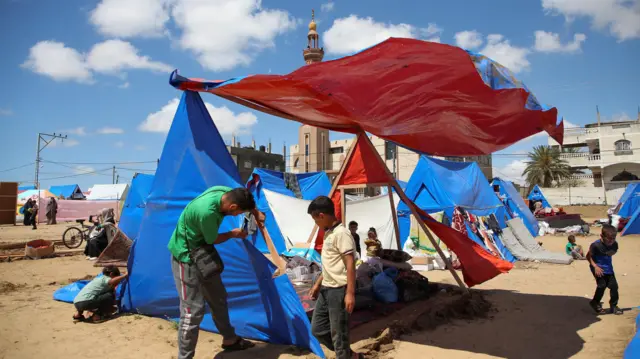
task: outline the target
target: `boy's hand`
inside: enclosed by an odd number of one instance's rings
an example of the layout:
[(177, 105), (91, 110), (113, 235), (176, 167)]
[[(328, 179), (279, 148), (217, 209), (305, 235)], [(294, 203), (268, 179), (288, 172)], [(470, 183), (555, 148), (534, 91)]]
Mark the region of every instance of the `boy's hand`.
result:
[(248, 236), (248, 233), (240, 228), (238, 228), (231, 230), (229, 233), (231, 234), (231, 238), (235, 238), (244, 239)]
[(595, 265), (594, 270), (596, 277), (602, 277), (604, 274), (601, 268), (597, 266), (596, 267)]
[(345, 296), (344, 303), (345, 301), (345, 307), (346, 311), (350, 314), (353, 312), (355, 305), (355, 296), (356, 295), (347, 293)]
[(320, 287), (316, 285), (315, 285), (311, 287), (308, 294), (313, 300), (317, 300), (320, 289)]
[(260, 223), (264, 223), (266, 216), (265, 218), (265, 214), (260, 211), (256, 209), (256, 210), (253, 211), (254, 219), (255, 217), (256, 222)]

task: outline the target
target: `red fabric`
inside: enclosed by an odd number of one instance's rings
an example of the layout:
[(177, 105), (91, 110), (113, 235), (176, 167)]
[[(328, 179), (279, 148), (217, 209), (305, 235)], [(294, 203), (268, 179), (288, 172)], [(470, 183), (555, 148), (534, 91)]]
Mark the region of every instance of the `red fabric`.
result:
[(556, 126), (557, 110), (553, 108), (547, 111), (530, 110), (525, 107), (529, 93), (521, 88), (494, 90), (483, 81), (469, 54), (458, 47), (412, 39), (392, 38), (355, 55), (336, 60), (307, 65), (287, 75), (255, 75), (227, 82), (206, 82), (172, 75), (172, 84), (181, 90), (206, 91), (266, 113), (330, 130), (353, 133), (365, 131), (413, 150), (434, 155), (463, 156), (490, 154), (541, 131), (546, 131), (561, 144), (563, 137), (563, 124)]
[(477, 285), (489, 280), (502, 273), (506, 273), (513, 268), (513, 264), (499, 258), (495, 257), (465, 235), (449, 227), (438, 222), (419, 208), (418, 211), (431, 231), (437, 236), (446, 244), (448, 248), (456, 254), (461, 264), (464, 282), (470, 287)]

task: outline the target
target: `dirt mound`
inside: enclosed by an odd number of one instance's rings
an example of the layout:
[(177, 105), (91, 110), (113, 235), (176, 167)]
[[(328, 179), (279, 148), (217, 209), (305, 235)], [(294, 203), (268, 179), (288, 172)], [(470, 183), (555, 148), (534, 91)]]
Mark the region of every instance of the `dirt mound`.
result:
[(4, 294), (19, 290), (21, 288), (25, 286), (25, 284), (16, 284), (6, 281), (0, 281), (0, 294)]

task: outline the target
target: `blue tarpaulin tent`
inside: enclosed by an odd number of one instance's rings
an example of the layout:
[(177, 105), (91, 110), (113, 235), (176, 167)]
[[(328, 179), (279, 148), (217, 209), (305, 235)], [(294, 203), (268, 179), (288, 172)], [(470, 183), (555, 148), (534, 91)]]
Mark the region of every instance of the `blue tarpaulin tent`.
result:
[[(265, 224), (267, 230), (279, 254), (287, 251), (286, 242), (270, 209), (266, 197), (263, 192), (264, 189), (288, 196), (295, 197), (295, 194), (289, 189), (285, 183), (284, 173), (259, 168), (255, 168), (247, 184), (254, 196), (258, 209), (264, 213), (266, 217)], [(328, 195), (331, 188), (331, 183), (325, 172), (295, 174), (300, 189), (301, 199), (312, 200), (318, 196), (323, 195)], [(255, 247), (264, 253), (268, 252), (267, 246), (261, 234), (257, 232), (253, 240)]]
[(640, 183), (633, 183), (628, 185), (627, 186), (624, 192), (619, 201), (620, 208), (618, 210), (617, 214), (623, 218), (627, 218), (631, 217), (638, 208), (640, 208)]
[[(123, 289), (122, 310), (153, 316), (179, 318), (179, 301), (170, 266), (170, 256), (167, 245), (181, 212), (190, 201), (211, 186), (220, 185), (240, 187), (240, 179), (236, 166), (198, 93), (187, 91), (183, 94), (168, 135), (140, 227), (139, 234), (131, 250), (128, 266), (129, 279)], [(266, 257), (247, 240), (233, 239), (216, 246), (226, 266), (222, 276), (227, 292), (231, 321), (239, 336), (279, 344), (289, 344), (309, 349), (319, 356), (324, 357), (321, 347), (311, 333), (309, 321), (298, 296), (287, 276), (272, 277), (276, 268)], [(225, 218), (219, 231), (225, 232), (241, 225), (242, 216)], [(201, 325), (201, 329), (217, 331), (211, 317), (208, 313)]]
[(549, 202), (548, 202), (541, 189), (538, 185), (535, 185), (528, 196), (528, 200), (533, 201), (541, 201), (544, 208), (552, 208), (552, 207)]
[[(452, 217), (455, 207), (460, 207), (472, 214), (479, 216), (487, 216), (494, 213), (502, 229), (506, 227), (505, 218), (507, 212), (500, 200), (492, 190), (478, 165), (474, 162), (455, 162), (437, 159), (422, 155), (406, 187), (406, 195), (420, 208), (429, 213), (444, 211), (448, 218)], [(409, 207), (402, 201), (398, 206), (398, 218), (400, 229), (400, 237), (403, 245), (409, 236), (411, 224)], [(499, 239), (495, 238), (498, 249), (508, 261), (515, 261), (515, 259)], [(484, 248), (486, 248), (484, 243), (474, 236), (469, 237)]]
[(500, 195), (505, 197), (503, 201), (509, 212), (515, 216), (512, 217), (520, 217), (525, 225), (533, 237), (538, 236), (539, 230), (538, 222), (533, 214), (528, 207), (519, 193), (515, 188), (511, 182), (503, 180), (499, 178), (494, 178), (492, 185), (495, 186), (499, 186), (499, 191)]
[(18, 191), (25, 191), (30, 190), (34, 190), (37, 188), (33, 185), (23, 185), (25, 186), (20, 186), (18, 187)]
[(66, 199), (85, 199), (85, 196), (77, 184), (70, 184), (72, 185), (67, 185), (51, 186), (49, 190), (53, 194), (58, 197), (62, 196)]
[(118, 226), (120, 230), (132, 240), (136, 239), (145, 210), (147, 198), (151, 190), (154, 178), (154, 175), (136, 173), (133, 178), (129, 190), (122, 212)]

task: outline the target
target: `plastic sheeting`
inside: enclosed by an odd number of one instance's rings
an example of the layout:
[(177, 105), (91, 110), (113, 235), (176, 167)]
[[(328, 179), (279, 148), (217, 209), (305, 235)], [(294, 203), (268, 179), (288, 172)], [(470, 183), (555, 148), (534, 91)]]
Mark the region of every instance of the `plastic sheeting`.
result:
[(182, 77), (174, 71), (169, 82), (180, 90), (206, 91), (262, 112), (310, 125), (343, 132), (358, 133), (364, 131), (422, 153), (445, 156), (464, 156), (490, 154), (541, 131), (545, 131), (561, 144), (563, 140), (563, 122), (557, 124), (557, 110), (540, 104), (526, 86), (507, 69), (482, 55), (467, 52), (459, 48), (448, 45), (406, 38), (392, 38), (352, 56), (305, 66), (287, 75), (255, 75), (223, 81), (207, 81)]
[(77, 184), (72, 184), (70, 185), (51, 186), (49, 190), (52, 193), (57, 197), (55, 198), (60, 198), (61, 195), (65, 199), (85, 199), (85, 196)]
[(95, 185), (90, 189), (90, 193), (87, 196), (87, 200), (125, 200), (129, 188), (129, 184), (105, 184), (103, 185)]
[(147, 198), (149, 195), (153, 183), (154, 177), (153, 175), (136, 173), (132, 181), (130, 189), (124, 204), (122, 212), (118, 226), (121, 231), (125, 233), (128, 238), (135, 240), (138, 234), (141, 222), (145, 211)]
[[(294, 244), (307, 242), (315, 223), (311, 217), (307, 212), (308, 207), (311, 201), (309, 200), (300, 199), (263, 189), (263, 195), (275, 220), (275, 226), (271, 226), (271, 228), (267, 228), (272, 239), (277, 248), (281, 247), (284, 242), (286, 249), (290, 249)], [(272, 234), (277, 231), (281, 234), (279, 239), (282, 243), (276, 242), (277, 238)]]
[(515, 236), (525, 249), (531, 253), (533, 259), (548, 263), (561, 264), (569, 264), (573, 261), (572, 257), (560, 252), (551, 252), (541, 247), (530, 234), (520, 218), (515, 218), (508, 221), (508, 225)]
[(631, 217), (623, 229), (621, 233), (621, 236), (629, 235), (634, 234), (640, 234), (640, 209), (639, 207)]
[(640, 206), (640, 183), (634, 183), (627, 185), (624, 192), (619, 201), (621, 205), (617, 213), (617, 214), (623, 218), (628, 218), (632, 216)]
[[(73, 303), (73, 301), (78, 294), (91, 280), (79, 280), (56, 290), (53, 295), (53, 300), (69, 303)], [(116, 289), (116, 296), (119, 297), (121, 296), (122, 285), (118, 285)], [(95, 278), (103, 276), (100, 272)]]
[(503, 180), (499, 178), (494, 178), (492, 185), (496, 185), (499, 186), (500, 195), (505, 196), (504, 204), (509, 208), (512, 213), (517, 214), (519, 218), (521, 218), (529, 231), (533, 237), (538, 236), (539, 228), (538, 222), (537, 220), (511, 182)]
[[(78, 219), (88, 220), (90, 215), (97, 215), (101, 213), (104, 208), (114, 208), (116, 215), (116, 221), (119, 217), (119, 211), (116, 210), (119, 208), (119, 201), (101, 201), (79, 200), (57, 200), (58, 204), (58, 208), (56, 217), (57, 221), (70, 221), (72, 222)], [(40, 209), (38, 217), (39, 223), (46, 222), (46, 205), (50, 199), (41, 199), (39, 203)]]
[[(183, 209), (194, 198), (211, 186), (218, 185), (240, 187), (240, 178), (235, 165), (200, 96), (196, 93), (187, 91), (183, 94), (167, 137), (140, 228), (139, 235), (131, 250), (128, 266), (129, 278), (123, 291), (122, 310), (153, 316), (175, 318), (179, 317), (179, 300), (171, 269), (171, 256), (167, 248), (167, 244)], [(308, 319), (297, 294), (287, 276), (272, 277), (276, 267), (247, 240), (232, 239), (216, 247), (225, 265), (222, 279), (228, 293), (230, 318), (237, 334), (244, 337), (278, 344), (293, 345), (309, 349), (324, 358), (319, 342), (312, 336)], [(225, 232), (240, 225), (242, 217), (225, 217), (219, 232)], [(208, 313), (201, 325), (201, 329), (217, 331), (211, 317)]]
[(635, 359), (640, 358), (640, 314), (638, 314), (636, 318), (636, 331), (633, 337), (626, 348), (624, 352), (623, 359)]
[[(262, 191), (268, 190), (281, 195), (293, 197), (294, 193), (285, 186), (284, 173), (259, 168), (255, 168), (247, 186), (254, 196), (258, 209), (266, 215), (265, 225), (274, 244), (278, 253), (282, 253), (290, 248), (290, 243), (281, 231), (276, 222), (266, 197)], [(325, 172), (295, 174), (303, 199), (308, 200), (312, 200), (318, 196), (323, 195), (328, 195), (331, 188), (331, 184)], [(264, 253), (268, 253), (268, 248), (264, 239), (258, 230), (251, 240), (258, 249)], [(309, 231), (303, 238), (297, 238), (297, 242), (307, 242), (311, 229)], [(306, 214), (306, 207), (303, 212)]]
[(552, 208), (551, 204), (548, 201), (544, 195), (541, 188), (537, 185), (535, 185), (528, 196), (528, 200), (533, 201), (541, 201), (544, 208)]
[[(397, 244), (394, 224), (389, 197), (387, 194), (378, 196), (357, 201), (350, 201), (346, 203), (346, 223), (353, 221), (358, 222), (358, 233), (361, 241), (360, 245), (364, 255), (366, 246), (363, 242), (366, 240), (368, 231), (370, 227), (375, 228), (379, 239), (384, 249), (399, 249)], [(394, 203), (394, 209), (400, 202), (398, 195), (393, 193)]]

